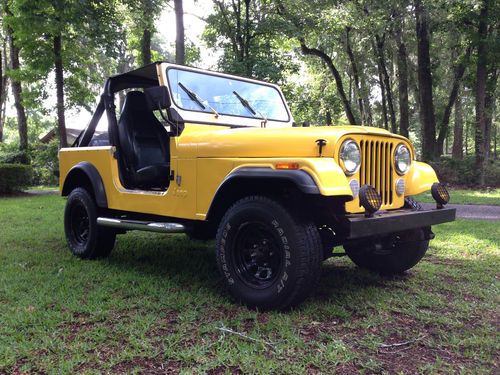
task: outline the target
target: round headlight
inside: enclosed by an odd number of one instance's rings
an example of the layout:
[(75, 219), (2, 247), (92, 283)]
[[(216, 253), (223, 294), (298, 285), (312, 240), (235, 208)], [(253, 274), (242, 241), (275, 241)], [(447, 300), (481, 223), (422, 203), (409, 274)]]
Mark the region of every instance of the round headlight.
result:
[(394, 156), (394, 161), (396, 170), (399, 174), (403, 174), (407, 173), (410, 167), (411, 161), (411, 157), (409, 149), (405, 145), (401, 144), (398, 147), (397, 145)]
[(358, 169), (361, 163), (361, 157), (360, 150), (357, 144), (354, 140), (346, 140), (342, 145), (340, 151), (340, 158), (343, 164), (344, 169), (346, 174), (351, 175), (355, 173)]

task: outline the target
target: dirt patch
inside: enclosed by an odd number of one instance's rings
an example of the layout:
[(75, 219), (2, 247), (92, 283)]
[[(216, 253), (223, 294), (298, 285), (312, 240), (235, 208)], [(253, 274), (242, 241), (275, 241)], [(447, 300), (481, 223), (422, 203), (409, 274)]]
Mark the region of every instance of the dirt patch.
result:
[(207, 374), (210, 375), (220, 375), (229, 373), (232, 374), (243, 374), (243, 372), (239, 367), (233, 366), (219, 366), (215, 368), (208, 370)]
[(153, 329), (150, 330), (147, 335), (149, 337), (157, 337), (168, 336), (175, 332), (177, 327), (178, 321), (178, 315), (179, 315), (178, 311), (168, 311), (159, 319), (155, 322)]
[(179, 374), (181, 367), (179, 363), (175, 361), (161, 362), (154, 358), (135, 357), (131, 360), (124, 361), (117, 364), (112, 368), (112, 373), (128, 373), (135, 369), (141, 369), (140, 373), (145, 374)]

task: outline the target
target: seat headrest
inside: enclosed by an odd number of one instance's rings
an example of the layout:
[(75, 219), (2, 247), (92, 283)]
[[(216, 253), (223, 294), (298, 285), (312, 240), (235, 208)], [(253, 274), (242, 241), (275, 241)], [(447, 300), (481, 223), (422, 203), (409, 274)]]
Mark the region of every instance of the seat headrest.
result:
[(144, 93), (140, 91), (129, 91), (126, 95), (123, 107), (123, 111), (131, 110), (134, 111), (150, 111), (147, 104), (146, 98)]

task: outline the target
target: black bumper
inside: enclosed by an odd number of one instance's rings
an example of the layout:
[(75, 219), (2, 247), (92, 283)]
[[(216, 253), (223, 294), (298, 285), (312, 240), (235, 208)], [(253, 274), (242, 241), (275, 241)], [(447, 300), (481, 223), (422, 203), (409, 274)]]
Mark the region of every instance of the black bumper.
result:
[(365, 217), (364, 214), (355, 214), (346, 216), (345, 226), (347, 239), (354, 239), (375, 236), (417, 228), (430, 226), (447, 222), (454, 221), (456, 212), (454, 208), (444, 208), (422, 211), (408, 209), (404, 209), (395, 211), (388, 211), (377, 213), (372, 217)]

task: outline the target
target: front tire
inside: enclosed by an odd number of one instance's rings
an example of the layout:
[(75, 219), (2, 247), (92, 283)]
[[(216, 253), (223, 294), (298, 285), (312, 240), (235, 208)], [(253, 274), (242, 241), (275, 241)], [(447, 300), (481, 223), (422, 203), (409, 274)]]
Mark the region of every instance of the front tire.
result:
[(319, 280), (322, 260), (322, 243), (316, 226), (302, 214), (293, 214), (277, 201), (261, 196), (250, 196), (242, 199), (234, 204), (227, 212), (221, 222), (217, 234), (217, 265), (230, 292), (236, 299), (249, 307), (266, 310), (271, 309), (283, 310), (297, 305), (303, 301), (314, 288)]
[(107, 257), (111, 252), (114, 246), (116, 237), (116, 233), (106, 228), (101, 227), (97, 225), (97, 208), (92, 197), (86, 189), (82, 188), (76, 188), (70, 193), (66, 204), (64, 220), (65, 233), (68, 245), (73, 254), (83, 259), (93, 259), (101, 257)]
[(372, 238), (365, 239), (351, 244), (344, 245), (345, 252), (353, 262), (361, 268), (387, 275), (402, 273), (416, 265), (423, 257), (427, 251), (432, 233), (429, 228), (420, 228), (391, 234), (377, 242)]

